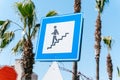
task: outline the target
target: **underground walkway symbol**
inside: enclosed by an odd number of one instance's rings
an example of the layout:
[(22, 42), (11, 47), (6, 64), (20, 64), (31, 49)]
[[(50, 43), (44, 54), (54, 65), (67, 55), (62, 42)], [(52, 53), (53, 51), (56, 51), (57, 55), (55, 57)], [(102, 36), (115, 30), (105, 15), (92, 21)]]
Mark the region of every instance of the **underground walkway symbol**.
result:
[(61, 38), (57, 39), (57, 35), (59, 35), (59, 33), (57, 29), (57, 26), (54, 26), (54, 32), (50, 33), (53, 35), (52, 43), (49, 48), (48, 46), (47, 49), (53, 49), (51, 48), (57, 44), (55, 43), (59, 43), (61, 39), (62, 41), (63, 39), (63, 38), (68, 37), (66, 36), (70, 33), (66, 33), (62, 36), (61, 37)]

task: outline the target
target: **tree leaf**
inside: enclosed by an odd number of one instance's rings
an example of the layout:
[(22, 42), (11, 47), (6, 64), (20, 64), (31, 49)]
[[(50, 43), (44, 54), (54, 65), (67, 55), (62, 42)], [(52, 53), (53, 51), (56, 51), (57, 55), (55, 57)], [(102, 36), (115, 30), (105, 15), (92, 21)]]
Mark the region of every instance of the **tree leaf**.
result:
[(8, 26), (10, 22), (11, 21), (7, 20), (2, 24), (2, 27), (0, 29), (0, 37), (2, 37), (5, 32), (8, 28), (10, 26)]
[(112, 37), (110, 36), (105, 36), (107, 37), (102, 37), (103, 42), (106, 44), (109, 49), (111, 49)]
[(21, 2), (17, 2), (16, 5), (17, 8), (19, 13), (22, 17), (23, 18), (27, 17), (26, 16), (25, 11), (23, 7), (23, 3)]
[(24, 51), (23, 50), (23, 46), (24, 42), (22, 38), (20, 41), (19, 39), (19, 41), (16, 45), (16, 46), (12, 48), (12, 51), (15, 53)]
[(118, 66), (117, 69), (118, 75), (120, 78), (120, 72)]
[(7, 32), (5, 33), (4, 33), (1, 39), (0, 48), (3, 48), (7, 46), (14, 38), (14, 33), (12, 32)]
[(0, 19), (0, 25), (4, 25), (2, 24), (6, 21), (1, 21)]
[(34, 28), (33, 29), (31, 36), (33, 38), (35, 38), (35, 36), (37, 32), (40, 27), (40, 24), (36, 24)]
[(46, 17), (54, 16), (58, 14), (57, 12), (52, 10), (53, 11), (49, 11), (46, 15)]
[(102, 13), (104, 8), (105, 4), (109, 3), (109, 0), (96, 0), (96, 7), (99, 12)]

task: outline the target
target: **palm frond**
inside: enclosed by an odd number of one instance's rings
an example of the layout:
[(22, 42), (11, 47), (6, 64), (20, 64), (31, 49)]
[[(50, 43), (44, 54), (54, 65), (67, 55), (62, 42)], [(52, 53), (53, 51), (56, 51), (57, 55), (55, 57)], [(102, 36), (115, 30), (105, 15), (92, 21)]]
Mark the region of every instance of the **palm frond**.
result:
[(31, 36), (33, 38), (35, 38), (35, 36), (37, 32), (40, 27), (40, 24), (36, 24), (34, 28), (33, 29)]
[(46, 15), (46, 17), (54, 16), (58, 14), (57, 12), (52, 10), (53, 11), (49, 11)]
[(2, 37), (5, 32), (8, 28), (10, 26), (8, 26), (10, 22), (9, 20), (5, 20), (7, 21), (3, 21), (5, 22), (3, 23), (1, 28), (0, 29), (0, 37)]
[(112, 37), (110, 36), (105, 36), (107, 37), (102, 37), (103, 42), (107, 45), (109, 49), (111, 49)]
[(34, 15), (35, 6), (33, 2), (29, 0), (30, 1), (25, 2), (23, 5), (23, 7), (27, 16), (30, 17)]
[(0, 48), (3, 48), (7, 46), (14, 38), (14, 33), (12, 32), (7, 32), (5, 33), (4, 33), (1, 39)]
[(5, 21), (0, 20), (0, 26), (1, 24), (2, 26)]
[(23, 18), (27, 17), (26, 16), (26, 15), (25, 11), (23, 7), (23, 3), (22, 2), (18, 2), (17, 1), (16, 6), (18, 10), (18, 12), (22, 17)]
[(18, 52), (22, 52), (23, 50), (23, 46), (24, 42), (22, 38), (20, 41), (19, 39), (19, 41), (16, 45), (16, 46), (12, 48), (12, 50), (14, 53)]
[(27, 20), (28, 21), (28, 25), (31, 25), (33, 22), (35, 14), (35, 7), (34, 3), (30, 0), (26, 0), (28, 1), (18, 2), (17, 1), (16, 6), (20, 15), (22, 16), (23, 20)]
[(28, 25), (32, 25), (34, 19), (35, 13), (35, 7), (34, 3), (30, 0), (26, 2), (25, 2), (24, 6), (24, 10), (25, 10), (28, 21)]
[(109, 0), (96, 0), (96, 7), (100, 13), (102, 13), (105, 5), (107, 3), (109, 3)]
[(118, 67), (117, 68), (118, 75), (120, 78), (120, 71)]
[(109, 0), (101, 0), (101, 7), (100, 12), (104, 12), (103, 11), (105, 4), (109, 2)]

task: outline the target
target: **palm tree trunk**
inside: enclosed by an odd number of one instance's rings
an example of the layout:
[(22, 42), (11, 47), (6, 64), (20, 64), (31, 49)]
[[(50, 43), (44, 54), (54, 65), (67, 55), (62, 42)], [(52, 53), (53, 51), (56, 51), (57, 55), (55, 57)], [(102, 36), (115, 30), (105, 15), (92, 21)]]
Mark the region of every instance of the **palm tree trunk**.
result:
[(112, 60), (110, 54), (111, 53), (108, 53), (107, 58), (107, 73), (108, 71), (109, 80), (112, 80), (112, 75), (113, 69)]
[(31, 80), (31, 76), (33, 72), (32, 69), (33, 71), (34, 57), (33, 50), (33, 46), (31, 40), (25, 40), (24, 42), (24, 46), (23, 50), (24, 50), (22, 62), (23, 68), (24, 70), (24, 74), (25, 80)]
[(100, 58), (96, 57), (96, 80), (99, 80), (99, 59)]
[(98, 13), (97, 20), (96, 19), (96, 24), (95, 37), (95, 47), (94, 45), (95, 49), (95, 53), (96, 65), (96, 80), (99, 80), (99, 59), (100, 55), (101, 43), (100, 45), (101, 41), (101, 26), (102, 28), (101, 24), (101, 20), (100, 13)]
[[(81, 0), (74, 0), (74, 13), (79, 13), (81, 10)], [(73, 62), (73, 71), (72, 80), (77, 80), (77, 61)]]
[(81, 10), (81, 0), (74, 0), (74, 13), (79, 13)]

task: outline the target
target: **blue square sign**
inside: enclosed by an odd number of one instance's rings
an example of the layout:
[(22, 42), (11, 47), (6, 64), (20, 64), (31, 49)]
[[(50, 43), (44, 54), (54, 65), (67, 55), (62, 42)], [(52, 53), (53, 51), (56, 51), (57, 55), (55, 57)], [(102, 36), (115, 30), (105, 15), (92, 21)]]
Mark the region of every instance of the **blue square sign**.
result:
[(38, 40), (36, 54), (36, 60), (43, 61), (78, 61), (80, 58), (80, 53), (82, 37), (81, 38), (82, 34), (82, 14), (80, 13), (73, 13), (75, 14), (64, 15), (60, 16), (48, 17), (43, 18), (41, 23), (41, 27), (40, 27)]

